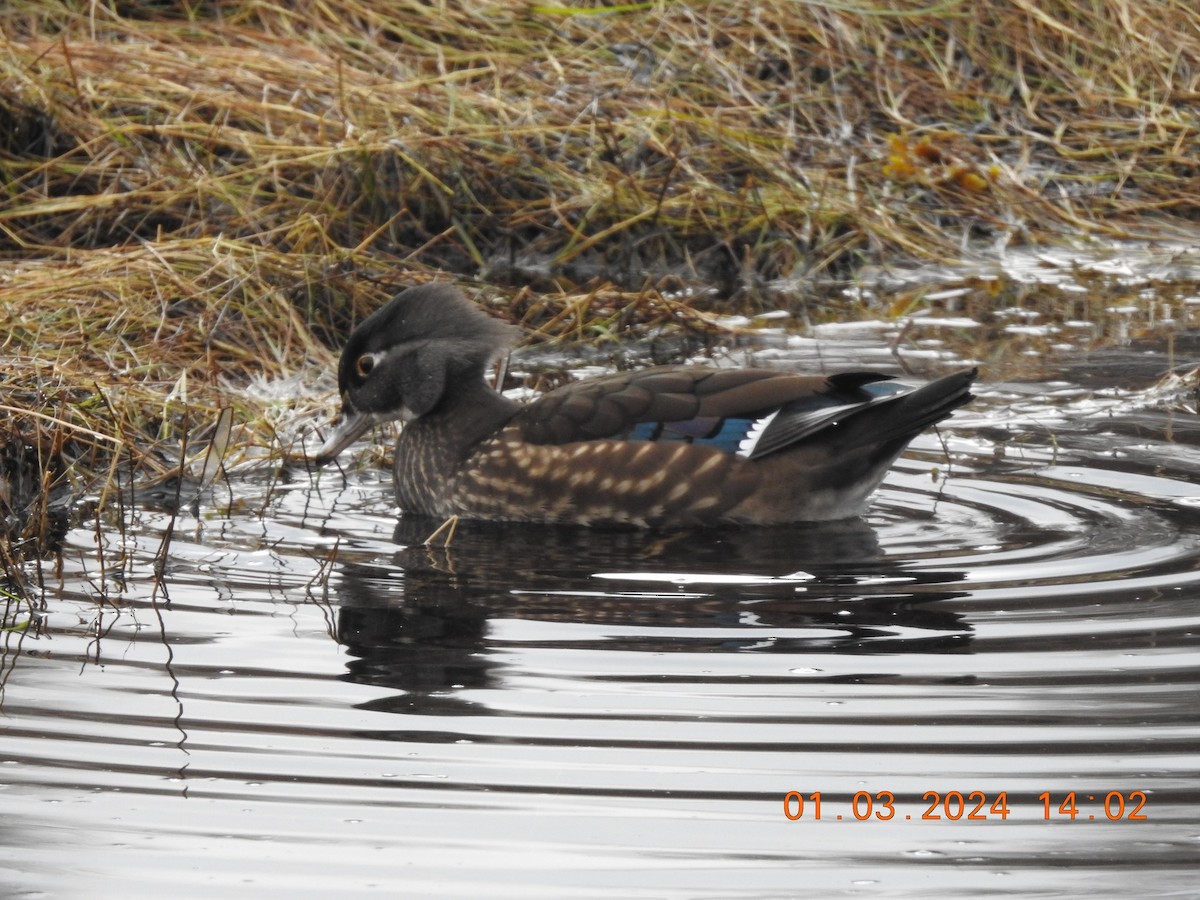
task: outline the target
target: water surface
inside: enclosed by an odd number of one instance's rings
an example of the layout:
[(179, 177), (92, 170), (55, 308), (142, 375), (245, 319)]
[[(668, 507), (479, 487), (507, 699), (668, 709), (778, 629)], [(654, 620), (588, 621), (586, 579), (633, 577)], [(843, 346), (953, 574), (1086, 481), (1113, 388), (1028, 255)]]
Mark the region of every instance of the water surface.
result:
[(138, 504), (125, 521), (71, 530), (59, 573), (47, 566), (44, 611), (9, 610), (3, 640), (0, 746), (0, 886), (12, 897), (485, 896), (489, 897), (1072, 896), (1193, 896), (1200, 867), (1200, 436), (1187, 383), (1158, 387), (1115, 364), (1041, 384), (983, 384), (980, 400), (898, 462), (865, 520), (809, 527), (655, 534), (463, 524), (445, 549), (420, 546), (436, 523), (395, 515), (387, 473), (367, 467), (277, 480), (260, 471), (236, 471), (203, 498), (196, 516)]

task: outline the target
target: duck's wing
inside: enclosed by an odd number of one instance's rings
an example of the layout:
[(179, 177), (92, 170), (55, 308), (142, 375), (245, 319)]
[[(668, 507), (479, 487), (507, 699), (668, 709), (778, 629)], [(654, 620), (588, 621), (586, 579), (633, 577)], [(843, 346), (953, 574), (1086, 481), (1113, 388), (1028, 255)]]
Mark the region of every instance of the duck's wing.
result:
[[(973, 374), (959, 373), (954, 384), (937, 382), (913, 392), (878, 373), (856, 372), (827, 376), (804, 376), (761, 369), (719, 369), (676, 365), (622, 373), (570, 384), (547, 394), (522, 409), (510, 423), (528, 443), (561, 444), (602, 439), (619, 440), (685, 441), (714, 447), (754, 459), (797, 444), (833, 426), (862, 416), (869, 409), (879, 409), (871, 424), (874, 441), (914, 435), (970, 398), (966, 390)], [(899, 404), (898, 400), (926, 392), (920, 402)], [(888, 405), (898, 407), (889, 415), (882, 414)]]
[(905, 443), (973, 398), (968, 389), (977, 376), (977, 370), (972, 369), (951, 374), (916, 388), (866, 373), (849, 373), (831, 376), (832, 389), (819, 397), (785, 404), (764, 428), (750, 455), (755, 458), (802, 443), (817, 436), (846, 450), (871, 444), (885, 447), (898, 442)]

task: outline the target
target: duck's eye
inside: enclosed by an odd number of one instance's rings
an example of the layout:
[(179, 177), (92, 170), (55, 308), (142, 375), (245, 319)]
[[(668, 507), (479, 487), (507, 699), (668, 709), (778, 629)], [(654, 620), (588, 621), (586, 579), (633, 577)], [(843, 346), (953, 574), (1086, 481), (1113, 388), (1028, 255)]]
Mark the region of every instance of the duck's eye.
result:
[(369, 375), (375, 366), (376, 360), (374, 354), (363, 354), (357, 358), (355, 365), (356, 372), (360, 377), (365, 378)]

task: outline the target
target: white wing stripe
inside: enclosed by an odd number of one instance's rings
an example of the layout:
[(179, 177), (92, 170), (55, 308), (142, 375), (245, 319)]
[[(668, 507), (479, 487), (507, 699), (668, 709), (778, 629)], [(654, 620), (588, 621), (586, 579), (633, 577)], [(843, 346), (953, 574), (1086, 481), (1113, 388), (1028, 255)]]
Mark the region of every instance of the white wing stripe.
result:
[(763, 434), (778, 414), (779, 409), (757, 420), (753, 423), (743, 439), (739, 442), (738, 455), (744, 457), (750, 457)]

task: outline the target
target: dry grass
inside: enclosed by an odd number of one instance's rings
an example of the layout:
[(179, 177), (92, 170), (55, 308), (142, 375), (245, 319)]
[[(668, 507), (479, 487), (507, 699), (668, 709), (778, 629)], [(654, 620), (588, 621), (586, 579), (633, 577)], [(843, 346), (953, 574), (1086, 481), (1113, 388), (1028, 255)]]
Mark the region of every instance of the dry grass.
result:
[[(1195, 153), (1200, 95), (1200, 16), (1191, 0), (908, 0), (580, 3), (343, 0), (159, 3), (14, 0), (0, 9), (0, 320), (0, 393), (6, 441), (55, 453), (81, 440), (102, 456), (170, 460), (186, 407), (201, 421), (232, 401), (223, 384), (329, 362), (328, 344), (397, 285), (440, 272), (490, 285), (514, 315), (546, 336), (590, 337), (721, 309), (812, 303), (814, 285), (851, 277), (864, 264), (952, 258), (972, 247), (1190, 229), (1200, 211), (1200, 157)], [(242, 440), (271, 442), (262, 410), (242, 409)], [(677, 287), (715, 287), (687, 305), (669, 299)]]
[[(7, 203), (0, 219), (10, 249), (83, 248), (217, 233), (298, 254), (366, 247), (402, 262), (521, 283), (542, 279), (576, 286), (603, 278), (635, 289), (671, 275), (721, 284), (728, 293), (780, 277), (849, 270), (864, 259), (953, 253), (966, 239), (1025, 240), (1058, 231), (1126, 232), (1151, 213), (1195, 216), (1200, 198), (1194, 106), (1200, 95), (1200, 16), (1186, 0), (1060, 2), (799, 4), (786, 0), (723, 5), (644, 2), (613, 14), (504, 1), (476, 7), (343, 0), (324, 3), (199, 3), (192, 18), (167, 18), (175, 3), (146, 18), (124, 18), (104, 4), (9, 4), (1, 92), (9, 127)], [(117, 4), (116, 10), (155, 10), (154, 4)]]

